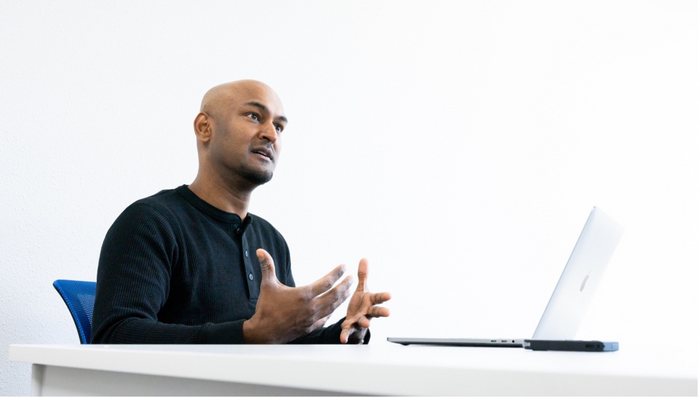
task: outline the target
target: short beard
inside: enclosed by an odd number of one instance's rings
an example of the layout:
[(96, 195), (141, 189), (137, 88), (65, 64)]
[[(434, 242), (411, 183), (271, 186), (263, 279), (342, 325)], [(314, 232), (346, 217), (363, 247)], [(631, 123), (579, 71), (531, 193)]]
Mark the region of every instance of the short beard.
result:
[(240, 167), (238, 171), (241, 176), (248, 181), (253, 184), (257, 186), (262, 185), (270, 181), (273, 176), (273, 172), (269, 171), (264, 171), (254, 170), (244, 167)]

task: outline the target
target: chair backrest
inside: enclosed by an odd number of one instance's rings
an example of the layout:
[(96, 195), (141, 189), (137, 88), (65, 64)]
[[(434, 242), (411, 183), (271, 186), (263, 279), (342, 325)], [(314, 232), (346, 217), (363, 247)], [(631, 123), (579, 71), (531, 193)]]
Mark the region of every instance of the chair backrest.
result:
[(79, 336), (81, 344), (89, 344), (90, 340), (93, 310), (95, 297), (96, 286), (96, 282), (68, 280), (55, 280), (53, 285), (63, 299), (69, 310), (75, 323)]

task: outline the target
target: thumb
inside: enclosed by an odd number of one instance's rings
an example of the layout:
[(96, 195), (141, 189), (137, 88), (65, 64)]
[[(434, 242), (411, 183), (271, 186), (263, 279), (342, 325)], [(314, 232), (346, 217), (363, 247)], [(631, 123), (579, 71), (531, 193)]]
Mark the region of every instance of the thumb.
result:
[(277, 282), (275, 271), (274, 261), (268, 252), (261, 248), (256, 250), (256, 255), (259, 261), (261, 269), (263, 281), (268, 281)]

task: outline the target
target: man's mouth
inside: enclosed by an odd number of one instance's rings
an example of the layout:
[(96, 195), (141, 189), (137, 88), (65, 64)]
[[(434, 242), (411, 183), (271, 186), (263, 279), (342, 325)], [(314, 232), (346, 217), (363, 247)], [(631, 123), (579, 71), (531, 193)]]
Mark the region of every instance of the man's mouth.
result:
[(270, 149), (266, 147), (262, 147), (260, 148), (254, 148), (252, 151), (253, 153), (258, 154), (270, 160), (271, 162), (273, 159), (273, 151)]

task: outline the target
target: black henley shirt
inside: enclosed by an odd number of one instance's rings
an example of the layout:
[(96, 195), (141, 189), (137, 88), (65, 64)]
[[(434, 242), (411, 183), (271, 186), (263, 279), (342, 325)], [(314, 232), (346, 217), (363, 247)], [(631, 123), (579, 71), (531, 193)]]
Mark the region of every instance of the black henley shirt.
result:
[[(132, 204), (116, 220), (105, 237), (99, 260), (91, 342), (98, 344), (128, 343), (135, 344), (196, 344), (230, 344), (243, 343), (242, 324), (253, 316), (260, 292), (261, 270), (255, 251), (263, 247), (274, 259), (276, 276), (283, 285), (295, 286), (292, 275), (289, 249), (282, 236), (269, 222), (250, 213), (242, 222), (238, 215), (219, 210), (197, 196), (184, 184), (176, 189), (162, 191)], [(319, 329), (292, 342), (294, 343), (339, 343), (341, 321), (331, 326)]]

